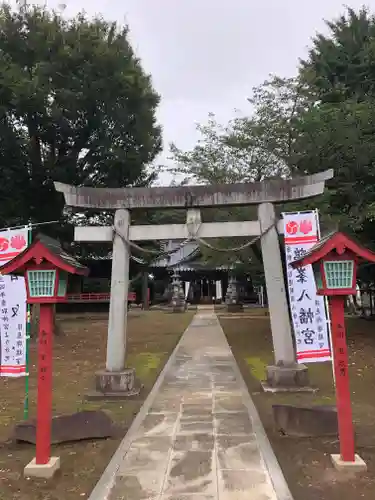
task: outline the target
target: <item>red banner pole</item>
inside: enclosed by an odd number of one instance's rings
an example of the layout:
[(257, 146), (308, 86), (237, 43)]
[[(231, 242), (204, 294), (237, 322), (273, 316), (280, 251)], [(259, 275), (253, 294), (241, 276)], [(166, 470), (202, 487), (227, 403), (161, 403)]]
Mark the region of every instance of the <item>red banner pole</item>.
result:
[(341, 459), (345, 462), (355, 462), (354, 433), (350, 395), (350, 389), (348, 367), (348, 356), (345, 327), (344, 318), (344, 306), (345, 296), (332, 296), (329, 298), (331, 311), (332, 338), (334, 361), (334, 369), (336, 384), (336, 396), (338, 420), (340, 451)]
[(47, 464), (50, 459), (51, 437), (52, 399), (52, 352), (53, 330), (53, 316), (54, 312), (52, 304), (40, 304), (40, 317), (38, 347), (38, 379), (37, 412), (36, 445), (36, 464), (41, 465)]

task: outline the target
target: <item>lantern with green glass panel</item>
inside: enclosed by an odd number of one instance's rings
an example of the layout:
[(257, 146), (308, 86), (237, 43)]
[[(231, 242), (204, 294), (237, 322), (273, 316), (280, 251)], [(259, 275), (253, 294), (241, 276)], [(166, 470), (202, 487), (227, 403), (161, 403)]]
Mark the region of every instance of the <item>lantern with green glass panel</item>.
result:
[(362, 247), (342, 233), (337, 232), (331, 234), (324, 238), (307, 252), (304, 256), (292, 263), (292, 267), (298, 267), (308, 265), (312, 265), (317, 291), (318, 295), (330, 296), (339, 295), (352, 295), (356, 293), (356, 286), (357, 268), (359, 260), (370, 260), (372, 254), (366, 249)]
[(318, 295), (350, 295), (356, 293), (356, 279), (357, 261), (355, 255), (349, 251), (345, 251), (343, 255), (338, 255), (334, 253), (329, 254), (319, 262), (312, 265)]
[(38, 302), (44, 299), (52, 299), (57, 302), (65, 300), (67, 292), (68, 274), (62, 270), (56, 269), (36, 268), (27, 270), (26, 279), (28, 290), (28, 295), (32, 302)]
[(3, 272), (18, 275), (24, 275), (26, 284), (27, 294), (27, 299), (29, 303), (56, 303), (66, 301), (68, 280), (68, 274), (87, 274), (88, 269), (82, 265), (70, 255), (65, 252), (60, 243), (44, 235), (39, 235), (25, 251), (3, 267)]

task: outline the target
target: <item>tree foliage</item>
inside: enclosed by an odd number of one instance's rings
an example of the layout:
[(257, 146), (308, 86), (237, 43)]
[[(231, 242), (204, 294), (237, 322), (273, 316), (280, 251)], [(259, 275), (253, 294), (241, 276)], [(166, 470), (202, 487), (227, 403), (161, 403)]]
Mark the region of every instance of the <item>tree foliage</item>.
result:
[(250, 133), (257, 135), (259, 148), (269, 163), (275, 165), (276, 177), (289, 177), (296, 173), (296, 159), (300, 152), (298, 145), (299, 134), (298, 123), (300, 115), (309, 109), (310, 104), (308, 87), (297, 78), (283, 78), (273, 75), (261, 85), (253, 88), (252, 96), (248, 100), (252, 106), (253, 113), (251, 119), (245, 119)]
[(349, 100), (362, 100), (370, 96), (375, 97), (375, 17), (364, 7), (357, 12), (353, 9), (348, 8), (345, 13), (336, 20), (326, 22), (328, 29), (328, 35), (317, 34), (314, 39), (307, 59), (301, 61), (300, 73), (301, 79), (308, 87), (315, 101), (319, 103), (337, 103)]
[(100, 18), (90, 20), (82, 14), (67, 21), (58, 13), (34, 6), (15, 11), (7, 4), (0, 7), (0, 138), (0, 163), (3, 181), (0, 185), (2, 204), (0, 215), (2, 225), (61, 218), (63, 198), (54, 191), (53, 180), (74, 184), (113, 187), (147, 185), (154, 176), (147, 168), (161, 149), (161, 132), (155, 121), (155, 113), (159, 98), (152, 87), (150, 76), (145, 73), (128, 40), (128, 28), (109, 23)]
[(373, 218), (375, 197), (375, 100), (371, 99), (360, 102), (353, 100), (347, 100), (339, 104), (324, 104), (311, 110), (302, 117), (299, 125), (301, 133), (299, 140), (299, 146), (304, 153), (298, 158), (297, 167), (301, 172), (312, 173), (333, 168), (335, 173), (334, 179), (329, 182), (329, 196), (330, 202), (328, 210), (339, 217), (343, 229), (349, 229), (360, 233), (366, 220)]
[(347, 12), (336, 21), (328, 22), (329, 33), (325, 36), (319, 35), (315, 38), (307, 59), (301, 62), (300, 81), (309, 88), (310, 107), (298, 116), (298, 148), (300, 152), (297, 164), (298, 170), (304, 172), (315, 172), (331, 168), (335, 170), (335, 177), (329, 184), (329, 211), (337, 216), (343, 229), (350, 230), (356, 234), (366, 243), (371, 245), (375, 243), (374, 233), (375, 169), (374, 155), (375, 129), (375, 17), (364, 8), (357, 12), (347, 8)]
[[(174, 144), (170, 145), (175, 167), (171, 169), (173, 173), (184, 174), (185, 182), (193, 182), (203, 184), (221, 184), (245, 182), (255, 182), (285, 174), (285, 165), (281, 162), (276, 165), (273, 157), (260, 148), (259, 137), (254, 125), (250, 119), (243, 117), (236, 117), (225, 126), (220, 125), (217, 121), (214, 114), (210, 114), (206, 124), (196, 126), (202, 136), (192, 151), (183, 151)], [(222, 251), (215, 251), (201, 244), (201, 251), (204, 259), (207, 264), (214, 267), (224, 265), (242, 269), (247, 271), (251, 268), (259, 267), (258, 253), (249, 247), (238, 251), (227, 252), (222, 250), (241, 247), (247, 240), (243, 238), (224, 238), (211, 240), (210, 244)], [(217, 207), (202, 210), (202, 221), (207, 222), (219, 222), (257, 219), (256, 207)]]
[(273, 154), (265, 151), (262, 142), (262, 138), (260, 134), (260, 126), (254, 119), (245, 117), (236, 117), (225, 126), (218, 123), (213, 113), (211, 113), (206, 124), (196, 125), (201, 136), (196, 146), (190, 151), (182, 151), (175, 144), (171, 143), (171, 151), (175, 166), (171, 168), (172, 173), (184, 174), (186, 181), (192, 181), (205, 184), (249, 182), (255, 182), (286, 174), (285, 164), (277, 159)]

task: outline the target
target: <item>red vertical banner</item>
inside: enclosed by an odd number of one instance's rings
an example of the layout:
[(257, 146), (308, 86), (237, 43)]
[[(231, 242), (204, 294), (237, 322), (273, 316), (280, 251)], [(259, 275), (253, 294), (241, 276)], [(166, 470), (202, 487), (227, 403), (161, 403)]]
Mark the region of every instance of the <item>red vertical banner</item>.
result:
[(36, 446), (36, 464), (47, 464), (50, 459), (51, 437), (52, 401), (52, 355), (53, 333), (53, 316), (54, 312), (52, 304), (40, 304), (40, 319), (38, 345), (38, 384)]
[(336, 394), (339, 434), (341, 459), (346, 462), (355, 462), (354, 435), (354, 431), (352, 417), (352, 411), (350, 397), (350, 388), (348, 368), (348, 354), (345, 329), (344, 316), (344, 306), (345, 296), (330, 296), (330, 300), (332, 327), (332, 338), (336, 387)]

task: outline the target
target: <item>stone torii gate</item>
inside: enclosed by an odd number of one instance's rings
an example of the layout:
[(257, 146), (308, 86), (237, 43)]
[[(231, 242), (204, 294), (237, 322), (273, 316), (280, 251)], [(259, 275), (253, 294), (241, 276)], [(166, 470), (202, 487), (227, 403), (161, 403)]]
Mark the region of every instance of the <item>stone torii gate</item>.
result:
[[(286, 180), (272, 180), (254, 183), (221, 185), (196, 185), (179, 187), (125, 188), (109, 189), (103, 188), (77, 187), (55, 182), (55, 189), (64, 194), (66, 206), (80, 209), (113, 210), (115, 214), (113, 227), (97, 226), (75, 227), (75, 240), (90, 242), (113, 242), (111, 290), (107, 344), (106, 369), (96, 375), (96, 395), (100, 397), (123, 397), (135, 392), (134, 371), (125, 367), (126, 340), (127, 300), (130, 250), (128, 241), (187, 239), (194, 234), (200, 238), (260, 236), (270, 315), (275, 363), (267, 368), (267, 384), (274, 389), (278, 387), (306, 386), (308, 382), (307, 367), (296, 363), (278, 236), (278, 232), (282, 232), (282, 223), (277, 221), (273, 204), (310, 198), (323, 193), (326, 181), (333, 177), (333, 170), (328, 170), (318, 174)], [(199, 208), (204, 207), (243, 206), (258, 204), (258, 221), (201, 223)], [(130, 225), (130, 211), (137, 208), (154, 209), (179, 208), (188, 210), (186, 224), (150, 225)]]

